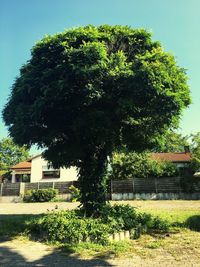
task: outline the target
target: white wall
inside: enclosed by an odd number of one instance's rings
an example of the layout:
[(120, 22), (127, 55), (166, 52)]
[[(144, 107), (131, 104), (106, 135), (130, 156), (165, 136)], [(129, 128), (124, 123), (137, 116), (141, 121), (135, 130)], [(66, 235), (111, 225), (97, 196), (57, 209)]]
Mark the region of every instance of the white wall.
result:
[(78, 173), (76, 168), (75, 167), (65, 168), (60, 168), (60, 178), (55, 178), (43, 179), (42, 176), (42, 167), (47, 165), (47, 161), (45, 160), (40, 156), (39, 156), (32, 159), (31, 170), (31, 182), (51, 182), (70, 181), (77, 180), (78, 178)]

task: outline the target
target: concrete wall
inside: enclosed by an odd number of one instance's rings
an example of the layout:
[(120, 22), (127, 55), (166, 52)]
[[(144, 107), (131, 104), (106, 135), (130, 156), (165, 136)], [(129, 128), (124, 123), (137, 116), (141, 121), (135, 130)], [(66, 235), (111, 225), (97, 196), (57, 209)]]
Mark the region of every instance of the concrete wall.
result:
[(131, 193), (113, 193), (112, 196), (112, 200), (199, 200), (200, 198), (200, 194), (199, 192), (197, 193), (135, 193), (137, 194)]
[(43, 166), (47, 166), (48, 162), (45, 160), (40, 156), (39, 156), (32, 159), (31, 174), (31, 183), (38, 182), (57, 182), (72, 181), (76, 181), (78, 178), (78, 173), (76, 168), (75, 167), (65, 168), (60, 168), (60, 178), (52, 178), (46, 179), (48, 178), (43, 179), (42, 176)]
[[(22, 196), (0, 196), (0, 203), (19, 203), (23, 202), (23, 200)], [(70, 194), (64, 194), (60, 195), (56, 195), (58, 196), (55, 198), (62, 199), (63, 199), (63, 202), (67, 201), (70, 202), (72, 198), (72, 195)]]

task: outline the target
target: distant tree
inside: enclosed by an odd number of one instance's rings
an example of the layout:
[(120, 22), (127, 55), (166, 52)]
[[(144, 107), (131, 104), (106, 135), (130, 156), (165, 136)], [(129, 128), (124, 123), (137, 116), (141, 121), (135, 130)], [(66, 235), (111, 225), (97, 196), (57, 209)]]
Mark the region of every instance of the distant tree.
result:
[(190, 147), (192, 154), (192, 159), (191, 166), (193, 170), (193, 172), (200, 172), (200, 132), (195, 133), (197, 134), (191, 134), (190, 137)]
[(72, 29), (52, 36), (46, 36), (33, 47), (30, 60), (21, 69), (20, 74), (13, 86), (10, 98), (3, 112), (4, 119), (11, 135), (18, 144), (25, 144), (29, 146), (35, 144), (44, 149), (43, 156), (57, 167), (63, 166), (68, 167), (73, 165), (79, 167), (79, 181), (81, 189), (81, 201), (88, 216), (98, 211), (106, 202), (106, 186), (105, 175), (107, 168), (108, 157), (116, 149), (125, 146), (127, 150), (143, 151), (144, 149), (151, 148), (159, 141), (161, 135), (168, 129), (177, 125), (183, 109), (190, 104), (190, 98), (185, 71), (177, 65), (173, 56), (163, 51), (161, 45), (157, 42), (152, 41), (150, 33), (142, 29), (135, 29), (125, 26), (111, 26), (106, 25), (98, 27), (89, 26)]
[(198, 133), (192, 134), (190, 136), (190, 147), (191, 149), (193, 154), (200, 158), (200, 132), (196, 132)]
[(26, 159), (30, 156), (29, 154), (29, 150), (24, 146), (22, 146), (15, 144), (11, 138), (2, 138), (4, 139), (0, 140), (0, 171), (3, 177), (9, 177), (9, 173), (10, 167), (20, 162), (21, 161), (28, 160)]
[(161, 136), (160, 141), (152, 150), (154, 152), (182, 152), (184, 151), (184, 147), (189, 145), (190, 144), (188, 136), (184, 136), (180, 133), (177, 132), (173, 130), (168, 130), (170, 131), (166, 131), (166, 133)]
[(172, 177), (178, 175), (177, 169), (175, 164), (171, 163), (172, 162), (159, 161), (152, 159), (150, 154), (145, 152), (146, 153), (139, 153), (131, 152), (127, 153), (123, 152), (114, 152), (113, 157), (111, 165), (112, 168), (110, 173), (109, 178), (115, 180), (123, 180), (137, 178), (168, 177)]

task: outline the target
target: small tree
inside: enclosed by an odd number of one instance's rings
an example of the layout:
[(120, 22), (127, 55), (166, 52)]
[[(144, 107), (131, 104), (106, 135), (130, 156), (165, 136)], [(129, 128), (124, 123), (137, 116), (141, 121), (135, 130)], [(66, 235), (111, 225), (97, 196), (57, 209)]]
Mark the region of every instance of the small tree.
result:
[(112, 166), (112, 170), (110, 174), (110, 179), (122, 180), (125, 179), (156, 177), (172, 177), (178, 175), (176, 165), (170, 162), (164, 161), (159, 161), (151, 159), (151, 155), (147, 153), (131, 153), (133, 152), (126, 153), (122, 152), (113, 154), (113, 158), (111, 166)]
[(191, 143), (190, 147), (192, 154), (191, 169), (192, 167), (193, 173), (198, 172), (200, 172), (200, 132), (195, 133), (197, 134), (191, 134), (190, 137), (190, 141), (191, 139), (190, 143)]
[(19, 76), (13, 86), (10, 98), (3, 112), (4, 119), (11, 135), (17, 143), (30, 145), (35, 144), (45, 149), (43, 156), (57, 167), (63, 166), (68, 167), (72, 165), (79, 167), (79, 179), (81, 190), (81, 201), (88, 215), (99, 209), (106, 201), (105, 195), (106, 189), (105, 173), (106, 173), (108, 156), (116, 149), (125, 146), (129, 150), (141, 151), (154, 145), (168, 128), (177, 124), (182, 111), (190, 102), (189, 91), (184, 70), (177, 65), (173, 56), (163, 51), (161, 45), (157, 42), (152, 41), (150, 33), (142, 29), (135, 29), (125, 26), (111, 26), (105, 25), (100, 27), (89, 26), (73, 29), (51, 36), (46, 36), (33, 47), (30, 60), (22, 68)]
[(6, 171), (10, 169), (10, 167), (20, 162), (21, 161), (28, 160), (26, 159), (30, 156), (29, 154), (29, 150), (24, 146), (17, 145), (11, 138), (3, 138), (0, 142), (0, 170), (6, 170)]
[(188, 146), (189, 144), (189, 138), (188, 136), (184, 136), (180, 133), (177, 132), (173, 130), (168, 130), (161, 138), (159, 144), (152, 149), (153, 152), (180, 152), (184, 151), (184, 146)]
[(12, 139), (10, 138), (3, 138), (0, 142), (0, 172), (1, 172), (0, 176), (4, 179), (10, 179), (11, 177), (10, 167), (20, 162), (25, 160), (30, 156), (29, 153), (28, 149), (24, 146), (20, 146), (14, 143)]

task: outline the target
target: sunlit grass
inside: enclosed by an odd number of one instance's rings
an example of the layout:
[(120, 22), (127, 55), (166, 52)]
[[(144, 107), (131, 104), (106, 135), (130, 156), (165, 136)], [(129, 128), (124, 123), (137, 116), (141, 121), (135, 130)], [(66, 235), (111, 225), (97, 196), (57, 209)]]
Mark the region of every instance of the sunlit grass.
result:
[[(146, 212), (168, 221), (171, 225), (171, 229), (169, 233), (160, 233), (143, 234), (139, 239), (135, 240), (115, 242), (109, 244), (105, 246), (88, 242), (83, 242), (75, 245), (67, 244), (53, 244), (57, 247), (61, 247), (63, 253), (68, 254), (74, 253), (84, 258), (91, 257), (101, 258), (126, 257), (124, 258), (133, 257), (140, 257), (146, 259), (154, 258), (157, 257), (157, 253), (165, 253), (177, 260), (181, 258), (183, 254), (191, 254), (200, 259), (200, 232), (187, 229), (185, 227), (189, 227), (188, 220), (191, 222), (191, 228), (198, 227), (200, 224), (200, 201), (130, 201), (124, 201), (125, 204), (130, 204), (136, 207), (137, 212)], [(0, 238), (4, 237), (17, 238), (25, 242), (29, 237), (27, 230), (27, 226), (35, 217), (43, 215), (2, 215), (0, 218)], [(121, 204), (121, 201), (116, 203)]]
[(153, 200), (147, 201), (149, 200), (145, 201), (123, 201), (123, 203), (133, 205), (131, 206), (135, 207), (138, 212), (144, 212), (149, 213), (155, 216), (157, 216), (167, 221), (174, 226), (178, 226), (180, 225), (184, 226), (185, 222), (191, 217), (195, 215), (199, 215), (200, 217), (200, 201), (195, 201), (173, 200), (161, 200), (163, 201), (156, 200), (151, 201)]

